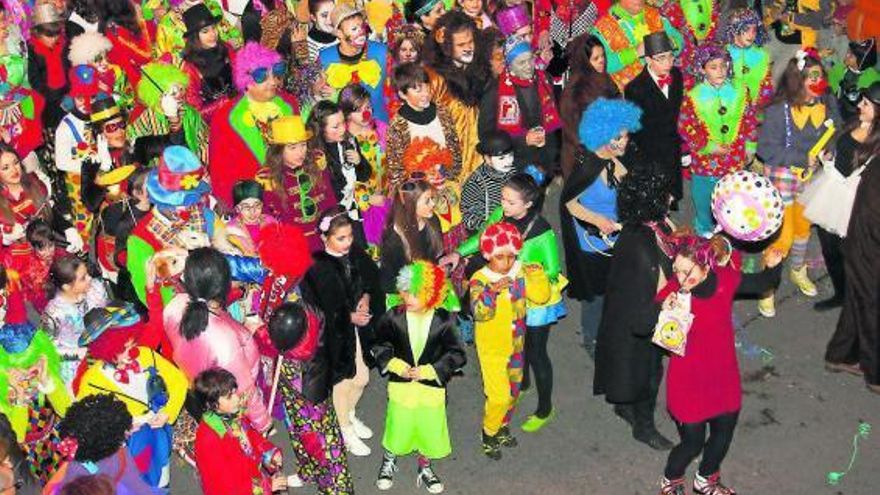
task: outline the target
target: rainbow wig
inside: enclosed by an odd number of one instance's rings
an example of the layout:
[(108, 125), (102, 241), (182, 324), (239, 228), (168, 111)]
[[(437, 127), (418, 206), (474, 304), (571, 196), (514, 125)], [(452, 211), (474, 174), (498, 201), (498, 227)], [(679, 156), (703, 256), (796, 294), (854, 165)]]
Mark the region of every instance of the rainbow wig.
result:
[(428, 309), (434, 309), (442, 305), (446, 299), (449, 288), (444, 270), (429, 261), (418, 260), (401, 269), (396, 280), (397, 291), (411, 294), (419, 298)]
[(698, 46), (694, 55), (694, 61), (690, 64), (689, 69), (696, 80), (701, 82), (705, 80), (705, 75), (704, 68), (706, 64), (715, 59), (723, 59), (727, 63), (728, 71), (727, 75), (728, 79), (732, 77), (732, 61), (729, 53), (727, 49), (715, 43), (708, 43)]
[(578, 129), (578, 134), (582, 144), (590, 151), (595, 152), (615, 139), (624, 131), (635, 132), (641, 129), (640, 118), (643, 112), (636, 104), (620, 99), (599, 98), (588, 106), (581, 118)]
[(143, 76), (138, 83), (136, 88), (139, 101), (148, 108), (155, 110), (159, 110), (161, 100), (163, 93), (168, 91), (172, 86), (177, 85), (184, 90), (189, 86), (189, 77), (180, 69), (172, 65), (162, 63), (154, 62), (147, 64), (141, 68)]
[(756, 37), (754, 43), (757, 46), (762, 46), (766, 43), (768, 36), (762, 20), (757, 13), (757, 12), (750, 8), (740, 8), (731, 10), (728, 18), (728, 22), (724, 34), (724, 41), (728, 43), (733, 43), (736, 35), (745, 31), (748, 27), (752, 25), (756, 26)]
[(238, 90), (243, 93), (247, 90), (248, 86), (254, 82), (251, 74), (255, 69), (262, 68), (266, 68), (271, 69), (274, 64), (282, 61), (281, 55), (276, 52), (265, 47), (256, 42), (248, 42), (237, 52), (233, 59), (233, 81)]

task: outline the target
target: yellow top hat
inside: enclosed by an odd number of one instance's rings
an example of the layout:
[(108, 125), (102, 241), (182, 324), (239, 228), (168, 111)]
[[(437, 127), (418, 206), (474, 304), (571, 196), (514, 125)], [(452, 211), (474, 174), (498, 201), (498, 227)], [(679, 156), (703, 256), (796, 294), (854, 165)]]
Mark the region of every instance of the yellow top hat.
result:
[(136, 165), (124, 165), (102, 174), (95, 179), (95, 184), (104, 187), (120, 183), (128, 178), (136, 169)]
[(307, 140), (311, 138), (311, 132), (306, 129), (301, 117), (298, 115), (291, 115), (277, 118), (271, 121), (270, 128), (269, 139), (272, 144), (296, 144)]

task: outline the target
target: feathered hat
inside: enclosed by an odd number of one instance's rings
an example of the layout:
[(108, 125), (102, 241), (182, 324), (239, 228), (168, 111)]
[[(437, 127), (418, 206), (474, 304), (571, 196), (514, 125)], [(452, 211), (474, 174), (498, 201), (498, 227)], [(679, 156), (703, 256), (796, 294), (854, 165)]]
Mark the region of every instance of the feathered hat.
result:
[(523, 245), (523, 240), (522, 236), (518, 230), (513, 224), (501, 221), (493, 224), (486, 228), (480, 237), (480, 249), (481, 253), (484, 257), (489, 258), (500, 252), (509, 252), (514, 255), (518, 255)]
[(705, 78), (704, 66), (712, 60), (718, 59), (722, 59), (727, 63), (728, 73), (728, 77), (732, 77), (732, 66), (730, 52), (723, 47), (715, 43), (710, 42), (699, 46), (696, 50), (694, 56), (693, 63), (690, 64), (689, 69), (694, 77), (699, 81), (703, 81)]
[(112, 44), (108, 38), (98, 32), (92, 33), (87, 32), (74, 37), (70, 42), (68, 58), (72, 65), (91, 65), (99, 55), (109, 52), (112, 48)]
[(159, 109), (160, 104), (163, 93), (168, 91), (172, 87), (176, 85), (185, 90), (189, 84), (189, 77), (180, 69), (172, 65), (157, 62), (147, 64), (140, 69), (144, 76), (141, 78), (137, 85), (137, 96), (140, 102), (145, 106), (155, 110)]
[(404, 168), (407, 175), (411, 175), (415, 172), (421, 172), (425, 174), (431, 182), (438, 181), (446, 179), (446, 171), (454, 165), (454, 158), (451, 152), (448, 148), (442, 147), (433, 139), (426, 137), (417, 137), (409, 143), (404, 151), (402, 160), (404, 164)]
[(420, 260), (401, 268), (396, 280), (396, 287), (399, 292), (405, 292), (419, 298), (427, 308), (432, 309), (439, 307), (443, 304), (447, 296), (449, 288), (444, 270), (431, 262)]
[(756, 11), (750, 8), (739, 8), (731, 10), (728, 19), (728, 23), (725, 29), (724, 36), (724, 41), (728, 43), (733, 43), (735, 35), (740, 34), (753, 25), (756, 27), (756, 37), (753, 43), (757, 46), (762, 46), (767, 40), (767, 33), (762, 20), (759, 16)]
[(255, 70), (261, 68), (266, 68), (271, 69), (274, 64), (282, 61), (281, 55), (275, 51), (267, 48), (256, 42), (248, 42), (238, 51), (233, 59), (233, 80), (236, 87), (240, 92), (245, 92), (248, 86), (254, 82), (251, 73)]
[(633, 132), (641, 130), (640, 118), (643, 112), (638, 106), (626, 100), (618, 99), (599, 98), (587, 107), (582, 116), (579, 124), (578, 133), (581, 142), (588, 150), (595, 152), (615, 139), (624, 131)]

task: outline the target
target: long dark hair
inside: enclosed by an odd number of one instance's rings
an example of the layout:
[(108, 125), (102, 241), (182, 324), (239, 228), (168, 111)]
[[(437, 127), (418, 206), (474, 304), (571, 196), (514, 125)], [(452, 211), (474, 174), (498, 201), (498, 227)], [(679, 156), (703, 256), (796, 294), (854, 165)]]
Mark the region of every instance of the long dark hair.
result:
[[(283, 185), (284, 173), (288, 167), (285, 165), (283, 155), (286, 144), (272, 144), (267, 147), (265, 165), (270, 173), (271, 178), (275, 186), (275, 192), (280, 196), (283, 207), (287, 208), (289, 197), (287, 189)], [(305, 172), (309, 175), (315, 187), (320, 187), (322, 183), (322, 177), (323, 171), (319, 168), (317, 164), (323, 152), (319, 149), (315, 149), (315, 140), (307, 140), (307, 148), (305, 161), (302, 167)]]
[(205, 247), (192, 250), (187, 257), (184, 269), (183, 284), (190, 299), (183, 313), (180, 328), (181, 335), (188, 341), (196, 338), (207, 328), (209, 315), (208, 302), (213, 301), (221, 304), (225, 304), (231, 285), (230, 269), (226, 258), (216, 249)]
[(94, 6), (99, 18), (98, 27), (99, 32), (106, 33), (108, 26), (116, 25), (125, 28), (135, 35), (140, 36), (142, 35), (140, 23), (132, 2), (128, 0), (94, 0)]
[[(50, 221), (52, 210), (48, 204), (48, 198), (38, 180), (33, 174), (26, 172), (18, 154), (13, 147), (5, 143), (0, 142), (0, 157), (4, 154), (13, 154), (19, 161), (21, 169), (21, 183), (24, 189), (24, 193), (31, 199), (38, 212), (37, 216), (47, 221)], [(16, 222), (14, 213), (7, 199), (2, 195), (0, 195), (0, 221), (9, 224), (13, 224)]]
[[(852, 164), (854, 168), (863, 165), (872, 157), (880, 154), (880, 104), (867, 100), (874, 107), (874, 117), (867, 136), (864, 142), (860, 143), (855, 151)], [(851, 132), (861, 125), (857, 116), (846, 128), (846, 132)]]
[(185, 43), (182, 53), (182, 58), (196, 66), (201, 73), (218, 73), (222, 68), (214, 65), (232, 64), (231, 63), (228, 47), (222, 40), (218, 39), (217, 45), (213, 48), (205, 48), (199, 40), (199, 32), (197, 31), (185, 36)]
[(63, 286), (74, 282), (76, 278), (76, 273), (80, 266), (84, 265), (85, 261), (73, 254), (66, 254), (54, 259), (50, 267), (49, 274), (49, 279), (51, 283), (52, 292), (55, 293), (63, 289)]
[(329, 116), (342, 112), (341, 107), (336, 103), (326, 100), (321, 100), (313, 108), (308, 120), (308, 126), (313, 135), (312, 138), (315, 149), (322, 150), (326, 148), (327, 144), (324, 137), (324, 127)]
[(408, 261), (420, 259), (434, 262), (433, 256), (442, 252), (442, 237), (436, 225), (430, 221), (426, 222), (424, 229), (427, 229), (429, 244), (428, 248), (431, 252), (422, 252), (418, 241), (419, 233), (417, 213), (417, 204), (420, 197), (426, 192), (432, 189), (428, 182), (419, 180), (411, 180), (400, 186), (395, 193), (384, 234), (386, 238), (394, 233), (400, 236)]
[(792, 106), (801, 106), (806, 103), (807, 97), (804, 85), (806, 79), (805, 76), (810, 68), (818, 66), (822, 69), (823, 75), (826, 74), (825, 70), (820, 60), (808, 55), (805, 59), (803, 71), (798, 68), (798, 59), (794, 57), (790, 59), (783, 73), (778, 80), (776, 86), (773, 103), (786, 103)]

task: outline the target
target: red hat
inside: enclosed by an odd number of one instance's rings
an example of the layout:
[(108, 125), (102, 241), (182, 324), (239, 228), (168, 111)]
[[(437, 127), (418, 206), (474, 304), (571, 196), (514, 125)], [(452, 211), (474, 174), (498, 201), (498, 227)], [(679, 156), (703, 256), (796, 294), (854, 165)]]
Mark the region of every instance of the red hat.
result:
[(71, 98), (82, 97), (90, 98), (96, 96), (99, 92), (97, 76), (96, 70), (92, 67), (88, 65), (78, 65), (71, 68), (69, 74), (70, 88), (68, 94)]
[(506, 222), (498, 222), (487, 227), (480, 238), (480, 250), (483, 255), (488, 258), (500, 251), (508, 251), (517, 256), (523, 245), (522, 236), (514, 225)]

